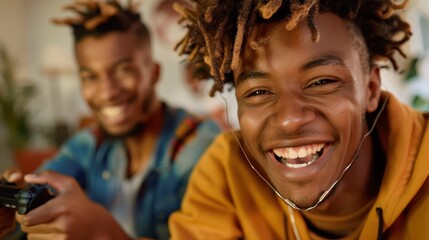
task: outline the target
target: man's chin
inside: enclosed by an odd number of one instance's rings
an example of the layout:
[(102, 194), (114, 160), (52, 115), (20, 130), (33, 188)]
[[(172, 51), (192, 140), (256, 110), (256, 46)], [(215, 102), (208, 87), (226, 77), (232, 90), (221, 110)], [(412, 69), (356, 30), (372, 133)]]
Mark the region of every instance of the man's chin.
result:
[(133, 127), (127, 130), (125, 130), (119, 131), (121, 130), (115, 131), (111, 130), (101, 125), (100, 126), (101, 131), (104, 137), (108, 139), (117, 139), (131, 137), (139, 135), (144, 129), (145, 128), (144, 124), (138, 124)]
[[(325, 203), (330, 202), (327, 200), (332, 199), (332, 198), (335, 194), (337, 190), (336, 186), (332, 188), (330, 192), (321, 200), (320, 199), (322, 195), (326, 194), (325, 191), (320, 191), (317, 195), (313, 192), (306, 193), (302, 192), (301, 192), (298, 197), (297, 194), (292, 194), (289, 199), (291, 201), (300, 209), (307, 209), (312, 208), (316, 206), (318, 206), (317, 210), (318, 209), (327, 207), (330, 204), (326, 205)], [(287, 198), (287, 195), (282, 195), (286, 198)], [(318, 202), (321, 201), (320, 203)]]
[(289, 200), (294, 204), (300, 209), (306, 209), (312, 207), (317, 204), (318, 200), (318, 198), (313, 197), (310, 199), (309, 197), (297, 198), (298, 197), (291, 198), (287, 198), (287, 196), (284, 196), (285, 198)]

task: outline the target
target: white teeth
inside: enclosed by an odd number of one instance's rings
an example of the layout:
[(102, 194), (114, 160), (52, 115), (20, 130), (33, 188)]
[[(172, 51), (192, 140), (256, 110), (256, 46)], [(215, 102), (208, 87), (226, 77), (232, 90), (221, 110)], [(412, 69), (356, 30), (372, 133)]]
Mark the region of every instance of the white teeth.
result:
[[(297, 147), (289, 148), (274, 149), (273, 151), (276, 156), (280, 158), (282, 163), (291, 168), (301, 168), (309, 165), (316, 161), (320, 156), (320, 152), (325, 146), (325, 144), (321, 143), (323, 144), (315, 144)], [(290, 159), (291, 160), (299, 158), (303, 158), (307, 157), (313, 155), (310, 161), (303, 163), (291, 163), (286, 160)]]
[(297, 151), (293, 150), (294, 149), (289, 149), (289, 158), (291, 159), (295, 159), (299, 156), (298, 155)]
[(296, 164), (291, 163), (287, 162), (284, 162), (282, 161), (284, 164), (290, 168), (292, 168), (296, 169), (305, 167), (315, 162), (320, 156), (318, 153), (316, 154), (314, 154), (311, 160), (308, 162)]
[(319, 151), (326, 146), (324, 145), (326, 144), (314, 144), (310, 145), (302, 146), (299, 147), (275, 149), (273, 151), (276, 156), (289, 159), (303, 158), (308, 156), (314, 154)]
[(303, 158), (307, 156), (307, 152), (304, 148), (300, 148), (300, 150), (298, 152), (298, 156), (299, 158)]
[(110, 107), (105, 107), (101, 108), (100, 112), (107, 117), (116, 117), (120, 115), (125, 111), (125, 107), (123, 106), (108, 106)]

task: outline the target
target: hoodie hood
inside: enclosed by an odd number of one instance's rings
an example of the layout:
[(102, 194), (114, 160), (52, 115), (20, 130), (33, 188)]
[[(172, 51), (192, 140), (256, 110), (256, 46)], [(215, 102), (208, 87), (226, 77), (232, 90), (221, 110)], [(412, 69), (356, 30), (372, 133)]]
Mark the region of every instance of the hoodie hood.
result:
[[(386, 155), (386, 165), (382, 182), (380, 188), (379, 194), (365, 224), (362, 232), (361, 239), (376, 239), (375, 235), (379, 227), (383, 227), (383, 232), (391, 227), (398, 219), (403, 212), (423, 187), (428, 185), (429, 165), (429, 138), (428, 115), (420, 113), (401, 103), (394, 96), (384, 91), (382, 95), (382, 100), (387, 99), (388, 103), (386, 108), (382, 114), (377, 125), (377, 130), (380, 137)], [(384, 222), (383, 226), (379, 226), (381, 222), (379, 221), (384, 218)]]

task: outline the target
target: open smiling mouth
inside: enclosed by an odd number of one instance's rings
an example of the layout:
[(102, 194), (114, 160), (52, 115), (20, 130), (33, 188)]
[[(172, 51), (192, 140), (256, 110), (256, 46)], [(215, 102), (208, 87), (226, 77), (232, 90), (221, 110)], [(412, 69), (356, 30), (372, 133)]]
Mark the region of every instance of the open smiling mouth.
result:
[(106, 106), (103, 106), (98, 109), (98, 113), (102, 116), (105, 122), (111, 124), (116, 124), (124, 121), (130, 108), (130, 104), (128, 103), (123, 103), (119, 104)]
[(303, 146), (298, 147), (282, 148), (274, 149), (273, 151), (275, 159), (279, 162), (285, 165), (290, 168), (294, 168), (294, 169), (306, 167), (310, 165), (316, 161), (323, 153), (325, 146), (324, 142), (321, 144), (314, 144)]

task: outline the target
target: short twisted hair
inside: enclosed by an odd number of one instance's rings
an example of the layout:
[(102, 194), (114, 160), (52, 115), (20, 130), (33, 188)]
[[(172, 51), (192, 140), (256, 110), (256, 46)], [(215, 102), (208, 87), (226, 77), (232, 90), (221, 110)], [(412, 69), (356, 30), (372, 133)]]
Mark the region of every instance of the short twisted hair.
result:
[[(213, 78), (215, 83), (210, 94), (213, 95), (217, 91), (223, 92), (224, 82), (233, 82), (232, 71), (238, 67), (244, 43), (256, 24), (264, 21), (273, 22), (285, 21), (285, 30), (292, 30), (301, 22), (306, 20), (312, 35), (312, 41), (316, 43), (319, 39), (319, 33), (314, 21), (315, 13), (332, 12), (345, 19), (351, 20), (360, 30), (366, 43), (370, 62), (388, 59), (397, 71), (398, 66), (394, 58), (395, 51), (404, 57), (405, 55), (400, 48), (411, 36), (410, 26), (398, 15), (397, 10), (403, 9), (409, 0), (400, 1), (394, 0), (259, 0), (192, 0), (196, 7), (192, 9), (183, 7), (177, 4), (173, 6), (182, 16), (182, 21), (188, 30), (186, 36), (177, 44), (176, 49), (180, 55), (187, 55), (190, 62), (203, 64), (207, 71), (206, 77)], [(251, 42), (250, 45), (257, 45), (261, 43)]]
[(64, 9), (72, 11), (78, 15), (64, 18), (53, 18), (53, 23), (61, 25), (67, 25), (72, 27), (75, 44), (87, 36), (101, 36), (107, 33), (115, 31), (125, 32), (126, 31), (133, 31), (144, 41), (150, 41), (150, 35), (148, 29), (142, 21), (138, 9), (138, 4), (131, 0), (127, 0), (128, 4), (124, 6), (117, 0), (80, 0), (64, 6)]

